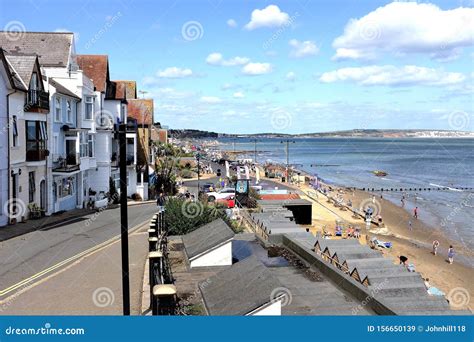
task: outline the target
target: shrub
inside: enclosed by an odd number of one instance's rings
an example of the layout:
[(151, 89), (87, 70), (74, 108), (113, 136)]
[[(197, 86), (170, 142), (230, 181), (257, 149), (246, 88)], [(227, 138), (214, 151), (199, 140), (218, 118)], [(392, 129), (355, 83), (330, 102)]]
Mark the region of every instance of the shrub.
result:
[(193, 177), (193, 172), (191, 170), (187, 169), (184, 169), (180, 171), (180, 176), (184, 179), (194, 178)]
[(225, 209), (220, 206), (213, 206), (199, 201), (193, 202), (182, 199), (174, 198), (170, 198), (166, 201), (165, 208), (165, 223), (168, 229), (170, 235), (182, 235), (190, 232), (205, 224), (209, 223), (220, 217), (228, 223), (228, 220), (225, 211)]
[(136, 193), (132, 194), (131, 198), (135, 201), (142, 201), (142, 198), (140, 194), (139, 193)]

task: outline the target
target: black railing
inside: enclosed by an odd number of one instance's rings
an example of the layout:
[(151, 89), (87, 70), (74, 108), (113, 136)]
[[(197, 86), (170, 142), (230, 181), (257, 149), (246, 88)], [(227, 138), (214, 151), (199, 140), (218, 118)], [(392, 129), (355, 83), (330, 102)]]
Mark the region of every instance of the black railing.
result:
[(49, 93), (41, 90), (30, 90), (26, 93), (25, 97), (26, 95), (24, 110), (28, 112), (29, 111), (40, 109), (49, 111), (50, 106), (49, 105)]
[(53, 171), (56, 172), (71, 172), (76, 171), (80, 169), (80, 158), (78, 153), (70, 153), (66, 155), (53, 155), (53, 161), (55, 164), (53, 167)]

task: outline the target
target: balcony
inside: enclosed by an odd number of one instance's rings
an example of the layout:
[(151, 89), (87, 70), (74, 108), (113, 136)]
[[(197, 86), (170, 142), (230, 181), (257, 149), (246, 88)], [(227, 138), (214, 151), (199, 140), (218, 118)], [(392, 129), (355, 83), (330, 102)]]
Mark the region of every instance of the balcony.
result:
[(62, 155), (53, 155), (53, 172), (69, 173), (72, 172), (79, 171), (80, 169), (80, 157), (78, 153), (68, 153), (70, 154)]
[(48, 155), (48, 151), (46, 150), (45, 143), (44, 141), (27, 141), (26, 146), (26, 161), (30, 162), (31, 161), (44, 161)]
[(49, 93), (41, 90), (29, 90), (25, 95), (25, 102), (24, 111), (28, 112), (49, 113)]

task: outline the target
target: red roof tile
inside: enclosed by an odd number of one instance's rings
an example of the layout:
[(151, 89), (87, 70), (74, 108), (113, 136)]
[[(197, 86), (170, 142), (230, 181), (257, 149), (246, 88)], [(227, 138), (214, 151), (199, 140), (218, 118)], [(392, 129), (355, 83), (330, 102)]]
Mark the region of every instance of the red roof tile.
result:
[(132, 117), (132, 118), (136, 119), (138, 124), (142, 124), (143, 123), (149, 125), (153, 124), (153, 120), (154, 104), (153, 99), (134, 99), (128, 100), (127, 98), (128, 106), (127, 108), (128, 112), (128, 117)]
[(77, 55), (77, 62), (80, 68), (85, 74), (88, 77), (92, 80), (97, 91), (105, 92), (109, 78), (109, 74), (108, 55)]

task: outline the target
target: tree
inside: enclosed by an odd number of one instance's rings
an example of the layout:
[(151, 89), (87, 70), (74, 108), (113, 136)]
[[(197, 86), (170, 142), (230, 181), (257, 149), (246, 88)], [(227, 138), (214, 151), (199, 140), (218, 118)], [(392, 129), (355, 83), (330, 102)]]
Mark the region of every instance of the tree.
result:
[(153, 179), (153, 184), (154, 188), (157, 193), (161, 192), (161, 191), (168, 195), (174, 195), (176, 192), (176, 174), (179, 169), (179, 160), (172, 157), (164, 157), (156, 159), (155, 166), (155, 171)]

